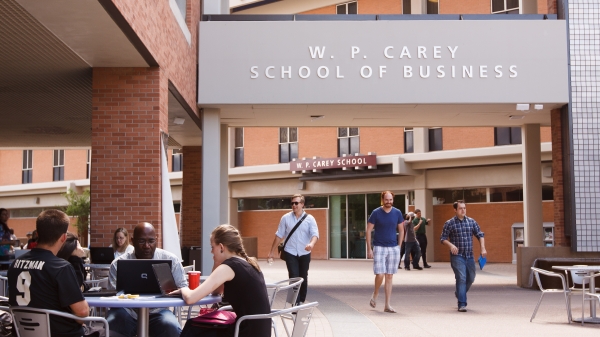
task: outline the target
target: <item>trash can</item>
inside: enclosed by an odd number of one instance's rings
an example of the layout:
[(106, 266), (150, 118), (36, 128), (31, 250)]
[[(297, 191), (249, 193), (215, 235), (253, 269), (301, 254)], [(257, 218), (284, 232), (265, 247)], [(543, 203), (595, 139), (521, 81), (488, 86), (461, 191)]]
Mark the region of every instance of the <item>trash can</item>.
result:
[(188, 262), (189, 262), (188, 266), (194, 264), (197, 271), (201, 270), (201, 265), (202, 267), (201, 260), (202, 258), (201, 253), (201, 247), (199, 246), (190, 246), (189, 249)]

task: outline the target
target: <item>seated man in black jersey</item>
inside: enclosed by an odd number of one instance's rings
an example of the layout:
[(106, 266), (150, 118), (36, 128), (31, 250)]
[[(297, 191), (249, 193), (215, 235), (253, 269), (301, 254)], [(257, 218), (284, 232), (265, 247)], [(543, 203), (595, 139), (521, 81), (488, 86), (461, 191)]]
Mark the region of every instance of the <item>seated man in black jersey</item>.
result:
[[(36, 221), (36, 227), (38, 235), (38, 245), (29, 252), (23, 255), (12, 263), (8, 271), (9, 295), (9, 301), (11, 306), (26, 306), (43, 309), (50, 309), (70, 313), (80, 317), (87, 317), (89, 313), (89, 307), (82, 294), (72, 265), (67, 261), (56, 256), (66, 239), (67, 230), (70, 221), (66, 214), (58, 210), (46, 210), (39, 215)], [(50, 322), (51, 335), (58, 337), (72, 337), (84, 335), (84, 329), (81, 323), (71, 319), (51, 315)]]

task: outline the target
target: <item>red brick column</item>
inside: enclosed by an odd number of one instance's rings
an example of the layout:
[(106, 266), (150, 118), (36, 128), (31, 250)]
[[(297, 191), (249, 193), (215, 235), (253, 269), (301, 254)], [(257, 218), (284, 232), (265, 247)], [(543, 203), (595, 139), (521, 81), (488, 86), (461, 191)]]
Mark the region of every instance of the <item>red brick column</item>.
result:
[(202, 242), (201, 240), (202, 228), (202, 158), (202, 149), (200, 146), (196, 147), (189, 146), (183, 148), (183, 162), (184, 160), (183, 174), (181, 216), (181, 224), (182, 246), (200, 246)]
[(93, 108), (92, 116), (91, 193), (91, 246), (109, 246), (115, 228), (124, 227), (131, 233), (135, 225), (146, 220), (154, 225), (160, 238), (162, 218), (161, 203), (160, 146), (161, 131), (168, 132), (168, 77), (158, 68), (93, 68), (92, 100)]
[(555, 239), (555, 246), (570, 247), (570, 238), (566, 237), (564, 233), (564, 219), (565, 215), (564, 210), (563, 171), (562, 129), (561, 120), (561, 109), (556, 109), (551, 111), (551, 124), (552, 146), (552, 168), (554, 203), (554, 221), (555, 227), (554, 231)]

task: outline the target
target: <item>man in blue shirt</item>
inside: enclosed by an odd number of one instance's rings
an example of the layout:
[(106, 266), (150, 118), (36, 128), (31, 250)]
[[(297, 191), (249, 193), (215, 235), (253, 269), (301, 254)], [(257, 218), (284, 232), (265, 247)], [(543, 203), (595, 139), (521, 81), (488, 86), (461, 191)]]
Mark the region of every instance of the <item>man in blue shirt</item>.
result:
[(444, 223), (440, 241), (450, 248), (451, 258), (451, 266), (455, 274), (456, 286), (455, 295), (458, 301), (458, 312), (466, 312), (467, 300), (466, 294), (474, 281), (476, 271), (473, 253), (473, 236), (477, 237), (479, 241), (482, 256), (486, 258), (487, 254), (485, 247), (484, 234), (475, 220), (466, 216), (466, 203), (462, 200), (457, 200), (453, 205), (456, 215)]
[(311, 256), (311, 252), (319, 237), (318, 229), (316, 221), (313, 216), (305, 213), (304, 210), (305, 197), (299, 194), (292, 196), (291, 202), (292, 206), (292, 211), (282, 216), (270, 251), (268, 255), (268, 261), (272, 261), (276, 248), (283, 239), (288, 237), (292, 230), (301, 219), (303, 219), (299, 226), (289, 238), (285, 244), (284, 251), (284, 257), (288, 271), (289, 278), (300, 277), (304, 278), (297, 299), (297, 304), (302, 304), (305, 300), (307, 292), (307, 283), (308, 272)]
[[(380, 286), (381, 286), (385, 277), (385, 301), (384, 312), (395, 313), (396, 311), (390, 305), (392, 286), (393, 274), (397, 273), (398, 266), (400, 261), (400, 249), (399, 244), (404, 236), (403, 216), (401, 211), (393, 206), (394, 194), (390, 191), (385, 191), (381, 193), (381, 202), (382, 206), (374, 210), (371, 214), (368, 220), (366, 236), (368, 258), (373, 259), (374, 263), (375, 284), (373, 293), (370, 302), (370, 306), (375, 308)], [(371, 233), (374, 229), (373, 248), (371, 246)]]

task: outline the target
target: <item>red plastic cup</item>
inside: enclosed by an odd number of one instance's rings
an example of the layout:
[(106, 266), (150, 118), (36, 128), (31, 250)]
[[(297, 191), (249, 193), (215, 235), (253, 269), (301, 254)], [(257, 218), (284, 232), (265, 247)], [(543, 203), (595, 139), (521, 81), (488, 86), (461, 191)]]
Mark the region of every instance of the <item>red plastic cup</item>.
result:
[(193, 289), (197, 288), (200, 284), (200, 278), (201, 272), (199, 271), (190, 271), (188, 272), (189, 284), (189, 288), (193, 290)]

